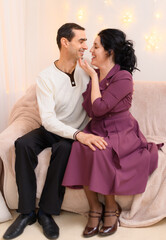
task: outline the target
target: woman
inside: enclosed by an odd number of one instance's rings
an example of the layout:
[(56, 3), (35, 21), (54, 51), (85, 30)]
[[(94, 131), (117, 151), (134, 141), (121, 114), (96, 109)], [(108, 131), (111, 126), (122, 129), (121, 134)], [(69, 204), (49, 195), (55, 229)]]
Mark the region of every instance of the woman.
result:
[[(144, 192), (147, 183), (148, 177), (157, 167), (158, 157), (158, 149), (161, 145), (157, 145), (153, 143), (148, 143), (139, 129), (138, 123), (134, 118), (129, 111), (132, 102), (133, 86), (132, 73), (136, 68), (136, 57), (134, 51), (132, 42), (126, 39), (125, 35), (122, 31), (115, 29), (105, 29), (98, 34), (90, 51), (92, 54), (92, 59), (91, 64), (98, 68), (96, 71), (85, 61), (79, 60), (80, 66), (90, 75), (91, 79), (86, 91), (83, 95), (84, 99), (83, 106), (87, 112), (91, 120), (83, 131), (87, 133), (92, 133), (103, 137), (107, 144), (104, 150), (97, 148), (93, 152), (88, 146), (84, 145), (77, 141), (73, 143), (72, 149), (63, 182), (63, 186), (83, 186), (89, 203), (90, 209), (88, 222), (83, 233), (83, 237), (90, 237), (95, 235), (106, 236), (112, 234), (117, 230), (118, 220), (121, 211), (120, 207), (114, 199), (114, 195), (131, 195)], [(103, 194), (105, 201), (105, 207), (99, 202), (97, 193)], [(101, 228), (98, 226), (103, 219), (103, 224)]]

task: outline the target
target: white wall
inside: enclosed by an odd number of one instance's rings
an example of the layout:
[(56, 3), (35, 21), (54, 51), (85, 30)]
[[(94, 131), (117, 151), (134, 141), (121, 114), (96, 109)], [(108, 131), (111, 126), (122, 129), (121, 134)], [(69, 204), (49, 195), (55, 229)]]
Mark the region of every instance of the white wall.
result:
[[(0, 0), (0, 20), (3, 14), (1, 4), (3, 4), (5, 10), (4, 14), (5, 18), (0, 21), (0, 38), (1, 38), (1, 23), (3, 27), (2, 32), (7, 32), (9, 36), (8, 43), (4, 40), (0, 46), (0, 50), (6, 42), (6, 52), (8, 49), (8, 60), (5, 56), (0, 65), (0, 69), (7, 62), (5, 69), (6, 76), (0, 73), (1, 88), (0, 105), (0, 113), (1, 117), (0, 126), (0, 133), (7, 125), (7, 119), (10, 111), (15, 102), (35, 80), (38, 73), (58, 58), (59, 52), (55, 41), (57, 29), (63, 24), (67, 22), (75, 22), (86, 28), (89, 50), (92, 45), (94, 39), (96, 35), (101, 29), (107, 28), (118, 28), (124, 31), (129, 39), (133, 40), (138, 61), (138, 68), (142, 71), (134, 73), (134, 80), (159, 81), (166, 81), (165, 73), (166, 45), (166, 0)], [(145, 39), (145, 35), (150, 35), (155, 29), (156, 37), (152, 39), (152, 43), (157, 43), (158, 48), (147, 49), (147, 43)], [(127, 10), (132, 14), (132, 21), (125, 24), (123, 20)], [(6, 91), (6, 85), (11, 81), (10, 91)], [(158, 19), (155, 16), (156, 12), (160, 14)], [(85, 56), (90, 57), (90, 53), (88, 51)], [(79, 13), (82, 13), (82, 18), (79, 18)], [(14, 23), (14, 17), (18, 18)], [(8, 48), (12, 46), (13, 50)], [(16, 75), (16, 69), (18, 70)]]
[[(124, 31), (129, 39), (133, 40), (138, 61), (138, 67), (141, 71), (140, 72), (136, 71), (133, 78), (137, 80), (158, 81), (166, 81), (164, 65), (166, 57), (166, 48), (165, 44), (166, 40), (166, 14), (164, 10), (166, 7), (166, 0), (95, 0), (86, 0), (82, 1), (76, 0), (34, 0), (27, 0), (27, 13), (29, 16), (27, 24), (27, 44), (26, 48), (27, 52), (27, 74), (29, 80), (34, 81), (37, 73), (57, 58), (58, 58), (58, 50), (55, 41), (56, 32), (59, 27), (66, 22), (75, 22), (85, 27), (87, 34), (89, 49), (91, 46), (94, 38), (98, 31), (107, 27), (114, 28), (118, 28)], [(149, 35), (155, 29), (158, 40), (159, 49), (147, 49), (147, 43), (145, 39), (145, 35)], [(131, 11), (133, 21), (126, 24), (122, 20), (127, 10)], [(78, 15), (80, 8), (83, 13), (83, 18), (79, 20)], [(155, 17), (155, 13), (160, 13), (160, 18)], [(36, 15), (38, 12), (38, 18), (36, 21)], [(90, 54), (85, 54), (90, 58)]]

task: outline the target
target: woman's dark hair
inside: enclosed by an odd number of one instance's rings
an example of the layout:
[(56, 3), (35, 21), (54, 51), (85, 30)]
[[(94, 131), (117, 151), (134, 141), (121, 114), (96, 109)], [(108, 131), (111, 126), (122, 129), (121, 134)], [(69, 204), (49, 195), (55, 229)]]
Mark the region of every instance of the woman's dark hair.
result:
[(66, 38), (69, 41), (73, 40), (72, 39), (75, 35), (73, 31), (72, 31), (73, 29), (80, 30), (85, 30), (85, 28), (84, 28), (79, 25), (75, 23), (67, 23), (63, 25), (58, 29), (57, 36), (56, 41), (57, 39), (57, 44), (60, 50), (61, 48), (61, 41), (60, 41), (62, 37)]
[(131, 73), (135, 70), (137, 69), (138, 70), (136, 66), (137, 66), (137, 59), (135, 55), (135, 51), (133, 48), (133, 42), (130, 40), (126, 40), (126, 35), (121, 30), (115, 29), (104, 29), (98, 33), (98, 36), (100, 36), (100, 40), (102, 45), (107, 52), (108, 52), (109, 56), (111, 55), (111, 51), (113, 51), (115, 64), (119, 64), (122, 70), (126, 70), (130, 72)]

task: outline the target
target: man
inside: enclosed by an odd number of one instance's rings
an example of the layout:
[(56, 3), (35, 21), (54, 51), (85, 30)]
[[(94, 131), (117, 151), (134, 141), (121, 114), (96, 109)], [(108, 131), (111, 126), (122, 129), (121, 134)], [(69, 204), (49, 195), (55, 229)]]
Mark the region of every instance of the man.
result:
[[(42, 122), (42, 126), (16, 140), (15, 144), (16, 152), (16, 162), (15, 167), (19, 198), (18, 211), (21, 213), (10, 227), (8, 228), (3, 237), (5, 239), (12, 239), (20, 235), (24, 230), (27, 225), (31, 225), (37, 220), (42, 227), (45, 236), (49, 239), (56, 239), (59, 235), (59, 228), (53, 219), (51, 215), (59, 215), (64, 195), (65, 188), (61, 185), (71, 148), (73, 140), (77, 140), (88, 146), (95, 151), (94, 145), (102, 150), (104, 147), (103, 139), (101, 137), (81, 132), (88, 120), (85, 112), (82, 107), (82, 94), (86, 89), (89, 78), (81, 68), (77, 64), (77, 60), (83, 57), (84, 51), (87, 50), (85, 30), (84, 28), (74, 23), (67, 23), (59, 28), (57, 35), (57, 42), (60, 52), (60, 58), (49, 67), (40, 73), (37, 79), (37, 86), (36, 91), (39, 110)], [(52, 153), (44, 186), (39, 203), (39, 209), (37, 215), (35, 214), (36, 200), (36, 178), (34, 170), (38, 164), (37, 155), (47, 147), (52, 147)]]

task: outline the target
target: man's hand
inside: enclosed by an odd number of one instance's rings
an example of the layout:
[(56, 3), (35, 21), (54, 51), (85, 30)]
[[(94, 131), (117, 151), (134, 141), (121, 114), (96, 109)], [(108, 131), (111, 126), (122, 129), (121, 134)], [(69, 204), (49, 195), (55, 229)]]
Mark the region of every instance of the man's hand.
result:
[(101, 150), (106, 149), (107, 143), (104, 139), (103, 137), (97, 136), (93, 134), (83, 133), (85, 132), (79, 132), (78, 134), (77, 132), (76, 138), (77, 140), (85, 145), (89, 146), (89, 148), (90, 148), (94, 151), (96, 150), (94, 146), (95, 146)]

